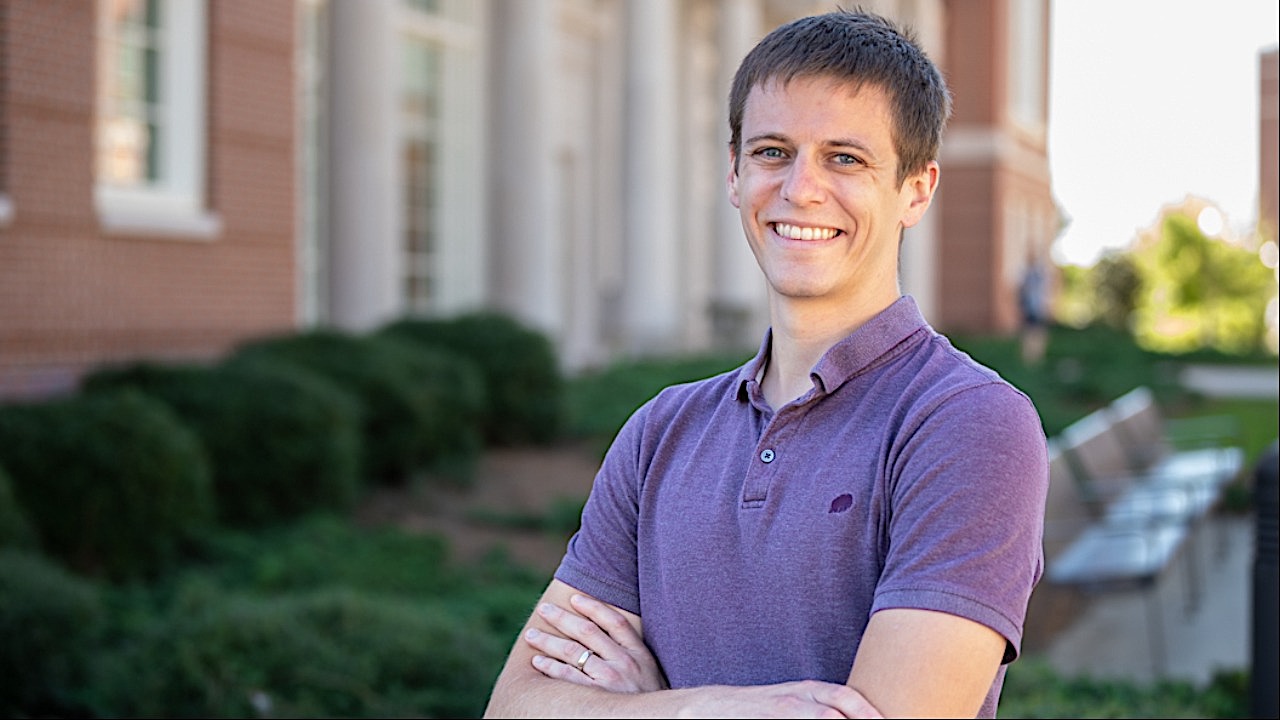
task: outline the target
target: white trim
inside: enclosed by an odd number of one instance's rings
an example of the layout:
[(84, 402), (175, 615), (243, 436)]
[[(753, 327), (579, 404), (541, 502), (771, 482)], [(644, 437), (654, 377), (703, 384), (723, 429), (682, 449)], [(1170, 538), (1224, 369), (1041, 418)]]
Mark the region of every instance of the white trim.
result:
[(197, 216), (168, 216), (149, 213), (144, 215), (129, 215), (125, 213), (113, 214), (100, 216), (100, 222), (103, 232), (109, 235), (118, 235), (139, 236), (185, 240), (213, 240), (221, 234), (221, 218), (215, 213), (207, 213)]
[(1051, 178), (1047, 158), (1024, 146), (1009, 133), (982, 126), (960, 126), (949, 128), (944, 136), (939, 159), (944, 171), (949, 165), (960, 166), (998, 162), (1034, 178), (1047, 181)]
[(8, 194), (0, 192), (0, 227), (6, 227), (12, 222), (14, 215), (14, 206)]

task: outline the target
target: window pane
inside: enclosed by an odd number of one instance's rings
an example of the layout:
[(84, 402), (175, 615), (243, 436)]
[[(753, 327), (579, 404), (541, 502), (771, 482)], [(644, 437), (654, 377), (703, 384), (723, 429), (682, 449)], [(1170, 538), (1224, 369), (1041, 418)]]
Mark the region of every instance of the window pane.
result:
[(433, 308), (438, 287), (437, 251), (439, 187), (439, 147), (441, 63), (440, 48), (428, 42), (405, 38), (402, 57), (404, 84), (401, 90), (401, 109), (402, 123), (401, 154), (405, 179), (403, 213), (405, 268), (404, 292), (408, 306), (418, 311), (429, 312)]
[(114, 185), (133, 186), (150, 184), (160, 179), (163, 132), (161, 124), (161, 84), (162, 48), (160, 44), (162, 15), (159, 0), (106, 0), (103, 7), (106, 14), (100, 55), (100, 102), (98, 135), (99, 149), (99, 174), (104, 181)]

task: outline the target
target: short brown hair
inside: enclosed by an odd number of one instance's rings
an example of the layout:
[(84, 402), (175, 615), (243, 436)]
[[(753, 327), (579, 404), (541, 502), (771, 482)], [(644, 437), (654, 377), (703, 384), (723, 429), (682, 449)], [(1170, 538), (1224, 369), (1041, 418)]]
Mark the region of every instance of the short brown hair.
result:
[(729, 100), (730, 143), (736, 159), (741, 153), (741, 130), (747, 97), (752, 89), (774, 80), (785, 83), (799, 77), (828, 77), (851, 82), (855, 90), (869, 84), (881, 88), (888, 94), (892, 109), (892, 136), (899, 161), (898, 182), (922, 170), (938, 156), (942, 133), (951, 112), (951, 96), (943, 76), (907, 29), (901, 29), (886, 18), (867, 12), (843, 10), (801, 18), (773, 30), (748, 53), (735, 74)]

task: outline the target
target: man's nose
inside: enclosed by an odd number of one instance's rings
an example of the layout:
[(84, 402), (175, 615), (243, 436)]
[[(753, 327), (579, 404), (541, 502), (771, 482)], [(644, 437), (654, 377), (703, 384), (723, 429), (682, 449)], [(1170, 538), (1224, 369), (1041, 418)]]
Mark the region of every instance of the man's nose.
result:
[(814, 160), (803, 157), (798, 157), (791, 164), (782, 185), (782, 197), (793, 205), (802, 205), (814, 203), (822, 200), (825, 194), (825, 187), (821, 169), (818, 163)]

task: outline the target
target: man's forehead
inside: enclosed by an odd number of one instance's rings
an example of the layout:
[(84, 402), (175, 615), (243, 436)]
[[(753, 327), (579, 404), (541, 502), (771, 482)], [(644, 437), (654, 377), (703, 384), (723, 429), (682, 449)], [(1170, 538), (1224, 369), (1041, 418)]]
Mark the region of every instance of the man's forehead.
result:
[(879, 84), (823, 75), (809, 75), (790, 78), (777, 77), (763, 81), (752, 87), (748, 94), (744, 105), (743, 130), (760, 122), (768, 122), (797, 108), (795, 104), (782, 99), (800, 85), (815, 86), (823, 97), (830, 97), (839, 101), (855, 101), (864, 107), (877, 106), (871, 111), (881, 117), (891, 136), (894, 131), (895, 120), (889, 96)]
[(775, 75), (764, 77), (751, 87), (747, 96), (748, 103), (752, 96), (784, 92), (798, 83), (811, 83), (825, 85), (834, 93), (838, 93), (851, 97), (857, 97), (865, 93), (869, 95), (878, 95), (887, 99), (888, 94), (885, 88), (879, 83), (855, 76), (843, 76), (828, 74)]

